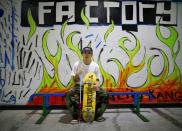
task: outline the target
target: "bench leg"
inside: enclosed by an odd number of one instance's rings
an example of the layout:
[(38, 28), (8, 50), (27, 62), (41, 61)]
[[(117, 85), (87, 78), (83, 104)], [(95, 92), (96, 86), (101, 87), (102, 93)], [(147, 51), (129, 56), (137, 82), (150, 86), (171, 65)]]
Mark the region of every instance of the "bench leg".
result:
[(139, 95), (135, 95), (134, 98), (134, 107), (133, 111), (141, 120), (145, 122), (149, 122), (149, 120), (143, 116), (140, 112), (140, 102), (141, 96)]
[(42, 111), (43, 111), (41, 116), (36, 122), (36, 124), (41, 124), (45, 119), (50, 112), (51, 111), (46, 108), (49, 108), (45, 105), (47, 105), (47, 102), (48, 98), (47, 97), (43, 97), (43, 103), (42, 107), (43, 107)]

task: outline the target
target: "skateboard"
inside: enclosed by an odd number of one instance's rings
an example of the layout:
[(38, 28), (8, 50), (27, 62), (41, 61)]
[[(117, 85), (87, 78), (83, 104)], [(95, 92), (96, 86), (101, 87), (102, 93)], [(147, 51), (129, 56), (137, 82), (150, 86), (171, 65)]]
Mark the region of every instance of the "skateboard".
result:
[(93, 122), (95, 116), (96, 100), (96, 91), (94, 90), (94, 86), (96, 82), (96, 75), (92, 72), (90, 72), (86, 74), (83, 80), (84, 84), (83, 89), (83, 97), (82, 112), (82, 117), (85, 122), (89, 122), (89, 123)]

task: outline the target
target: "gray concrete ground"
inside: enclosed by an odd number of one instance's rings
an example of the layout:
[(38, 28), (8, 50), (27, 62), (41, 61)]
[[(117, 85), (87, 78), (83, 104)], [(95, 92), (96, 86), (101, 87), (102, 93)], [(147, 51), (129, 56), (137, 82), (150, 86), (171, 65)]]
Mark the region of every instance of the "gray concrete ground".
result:
[(44, 121), (40, 124), (35, 124), (36, 122), (40, 117), (43, 111), (39, 110), (0, 110), (0, 131), (181, 131), (182, 129), (182, 108), (142, 108), (140, 114), (141, 112), (142, 116), (149, 120), (149, 122), (145, 122), (133, 112), (129, 109), (125, 108), (122, 108), (118, 109), (107, 109), (103, 116), (107, 119), (103, 122), (98, 122), (94, 121), (92, 124), (81, 122), (78, 124), (73, 124), (75, 125), (70, 124), (71, 118), (70, 113), (66, 110), (51, 110), (50, 114), (48, 114)]

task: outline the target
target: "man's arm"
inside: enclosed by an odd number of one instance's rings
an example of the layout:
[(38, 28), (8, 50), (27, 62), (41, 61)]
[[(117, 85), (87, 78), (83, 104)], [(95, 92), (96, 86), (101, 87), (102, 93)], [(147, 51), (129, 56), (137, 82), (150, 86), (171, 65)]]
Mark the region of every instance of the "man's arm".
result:
[(82, 65), (80, 64), (82, 64), (80, 61), (79, 63), (75, 63), (75, 65), (74, 65), (71, 75), (72, 73), (72, 77), (74, 81), (75, 82), (79, 82), (80, 80), (80, 75), (82, 72)]

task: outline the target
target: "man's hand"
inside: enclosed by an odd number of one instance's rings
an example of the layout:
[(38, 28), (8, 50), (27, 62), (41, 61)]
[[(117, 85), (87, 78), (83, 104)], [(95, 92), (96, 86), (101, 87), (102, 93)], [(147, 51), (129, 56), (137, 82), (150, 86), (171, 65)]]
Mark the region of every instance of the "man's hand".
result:
[(78, 75), (82, 74), (83, 70), (82, 72), (82, 68), (77, 68), (76, 73), (76, 75)]
[(82, 64), (83, 63), (79, 63), (78, 68), (77, 66), (75, 77), (74, 75), (74, 80), (75, 82), (79, 82), (80, 80), (80, 76), (83, 72), (83, 71), (82, 67), (83, 69)]
[(73, 78), (75, 82), (79, 82), (80, 80), (79, 74), (75, 74), (77, 75), (73, 76)]
[(78, 66), (76, 70), (76, 74), (80, 75), (81, 74), (83, 73), (83, 67), (82, 62), (79, 62)]
[(96, 82), (94, 85), (94, 90), (96, 91), (100, 91), (99, 82)]

